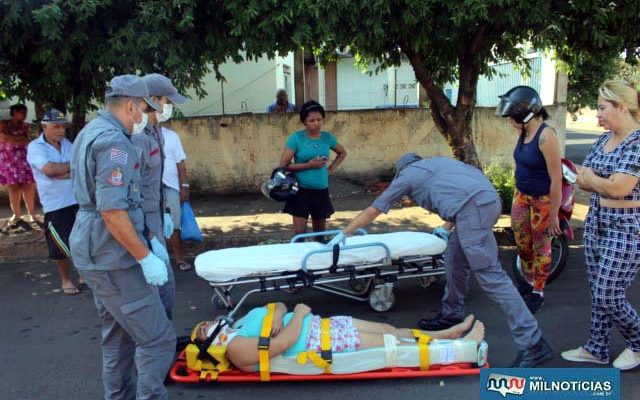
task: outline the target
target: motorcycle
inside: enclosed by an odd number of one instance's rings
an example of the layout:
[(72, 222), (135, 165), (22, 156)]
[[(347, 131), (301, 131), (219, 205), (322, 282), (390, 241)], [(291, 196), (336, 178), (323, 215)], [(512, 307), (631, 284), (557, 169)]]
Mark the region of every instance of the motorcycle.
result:
[[(562, 187), (562, 199), (558, 214), (562, 235), (554, 236), (551, 243), (552, 249), (552, 260), (549, 273), (546, 284), (553, 282), (561, 274), (565, 267), (568, 259), (569, 245), (569, 241), (574, 239), (574, 233), (569, 222), (571, 218), (575, 201), (575, 189), (574, 185), (577, 178), (577, 170), (573, 163), (566, 159), (562, 159), (562, 168), (563, 172)], [(514, 276), (519, 283), (525, 283), (520, 256), (516, 255), (513, 265)]]

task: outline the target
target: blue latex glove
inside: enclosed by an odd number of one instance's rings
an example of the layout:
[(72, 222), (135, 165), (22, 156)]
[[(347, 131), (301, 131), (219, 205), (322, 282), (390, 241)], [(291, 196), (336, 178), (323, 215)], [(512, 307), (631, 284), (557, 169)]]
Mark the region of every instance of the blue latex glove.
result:
[(153, 238), (152, 238), (150, 242), (151, 244), (151, 248), (152, 252), (168, 266), (170, 265), (169, 256), (165, 246), (155, 237)]
[(163, 261), (159, 258), (152, 252), (149, 252), (147, 256), (141, 260), (138, 261), (142, 268), (145, 279), (149, 284), (154, 285), (161, 286), (165, 284), (168, 280), (168, 274), (167, 267)]
[(174, 226), (173, 222), (169, 213), (164, 213), (163, 218), (163, 233), (165, 238), (170, 238), (172, 235), (174, 230)]
[(333, 248), (336, 244), (341, 243), (344, 245), (346, 242), (346, 236), (341, 230), (332, 240), (327, 243), (327, 246)]
[(451, 234), (451, 231), (447, 229), (442, 226), (439, 226), (433, 230), (432, 234), (442, 239), (447, 243)]

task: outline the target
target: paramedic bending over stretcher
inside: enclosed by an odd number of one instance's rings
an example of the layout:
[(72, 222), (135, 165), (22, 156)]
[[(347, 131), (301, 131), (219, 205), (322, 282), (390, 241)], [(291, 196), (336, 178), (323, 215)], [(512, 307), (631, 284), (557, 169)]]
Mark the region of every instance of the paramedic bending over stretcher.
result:
[[(276, 302), (269, 347), (269, 357), (273, 358), (280, 355), (289, 356), (296, 356), (301, 352), (311, 350), (321, 352), (321, 317), (310, 313), (311, 309), (306, 304), (297, 304), (292, 313), (287, 313), (287, 306)], [(331, 343), (332, 353), (347, 352), (385, 346), (383, 335), (392, 335), (399, 339), (409, 339), (408, 344), (415, 344), (414, 336), (411, 329), (400, 329), (387, 324), (356, 319), (349, 316), (335, 316), (330, 318)], [(262, 326), (267, 310), (266, 306), (253, 309), (231, 326), (224, 326), (218, 333), (212, 344), (226, 346), (226, 356), (233, 365), (242, 370), (251, 372), (255, 371), (259, 360), (257, 349)], [(474, 317), (470, 314), (462, 322), (447, 329), (435, 332), (421, 332), (435, 339), (456, 339), (461, 337), (463, 333), (471, 328)], [(211, 335), (217, 324), (212, 320), (197, 325), (197, 341), (203, 342)], [(478, 345), (484, 339), (484, 326), (480, 321), (476, 321), (471, 330), (463, 339), (475, 340)]]
[(433, 233), (449, 238), (445, 258), (447, 283), (442, 301), (442, 312), (434, 319), (424, 319), (419, 322), (420, 329), (437, 330), (448, 328), (461, 321), (464, 314), (464, 300), (468, 287), (469, 271), (473, 272), (482, 288), (492, 300), (499, 304), (507, 318), (512, 335), (521, 352), (511, 367), (533, 367), (553, 357), (552, 350), (543, 338), (537, 323), (509, 278), (503, 270), (498, 257), (498, 249), (492, 229), (501, 212), (501, 202), (493, 186), (480, 170), (456, 160), (444, 157), (423, 159), (414, 153), (407, 153), (396, 164), (397, 175), (382, 195), (369, 207), (358, 215), (344, 230), (329, 242), (330, 247), (342, 241), (345, 236), (370, 223), (382, 212), (386, 213), (390, 210), (392, 203), (407, 195), (417, 204), (429, 211), (437, 213), (446, 222), (444, 227), (437, 228)]

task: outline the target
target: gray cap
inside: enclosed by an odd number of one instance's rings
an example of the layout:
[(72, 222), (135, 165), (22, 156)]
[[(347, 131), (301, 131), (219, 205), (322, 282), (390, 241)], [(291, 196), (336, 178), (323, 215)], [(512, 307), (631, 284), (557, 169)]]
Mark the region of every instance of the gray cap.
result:
[(125, 97), (141, 98), (155, 110), (161, 110), (160, 106), (151, 100), (148, 88), (142, 78), (134, 75), (120, 75), (112, 78), (105, 92), (105, 98), (114, 97), (127, 96)]
[(407, 166), (415, 162), (422, 160), (422, 157), (413, 152), (412, 152), (404, 154), (397, 162), (396, 165), (396, 173), (398, 173)]
[(150, 95), (159, 97), (166, 96), (174, 104), (181, 104), (185, 103), (186, 99), (183, 95), (178, 92), (170, 79), (163, 75), (157, 73), (153, 73), (142, 77), (147, 86)]

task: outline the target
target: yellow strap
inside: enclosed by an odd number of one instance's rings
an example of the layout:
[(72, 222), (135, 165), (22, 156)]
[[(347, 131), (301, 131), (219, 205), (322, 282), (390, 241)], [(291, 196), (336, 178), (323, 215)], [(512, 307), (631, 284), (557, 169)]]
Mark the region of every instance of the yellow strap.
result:
[(207, 376), (211, 376), (211, 380), (217, 380), (218, 374), (219, 376), (219, 371), (215, 370), (202, 370), (200, 374), (200, 379), (202, 380), (206, 380)]
[(270, 381), (270, 365), (269, 344), (275, 309), (275, 303), (269, 303), (267, 306), (267, 313), (263, 320), (261, 332), (258, 345), (260, 377), (261, 381)]
[(297, 358), (297, 362), (300, 364), (305, 364), (309, 361), (317, 367), (325, 370), (324, 373), (331, 373), (330, 369), (332, 360), (331, 347), (331, 341), (330, 318), (323, 318), (321, 321), (321, 349), (324, 353), (328, 352), (328, 359), (323, 358), (321, 354), (312, 350), (298, 353)]
[[(330, 368), (332, 361), (332, 355), (331, 351), (332, 347), (331, 342), (331, 323), (330, 318), (323, 318), (321, 321), (321, 349), (324, 354), (321, 354), (319, 358), (325, 362), (320, 364), (322, 364), (322, 366), (315, 362), (313, 363), (323, 369), (324, 367), (325, 373), (331, 373)], [(309, 357), (313, 360), (317, 353), (314, 353), (314, 356)]]
[(322, 351), (331, 351), (331, 331), (330, 318), (322, 318), (321, 323), (321, 343), (320, 343)]
[(418, 344), (419, 348), (420, 370), (424, 371), (429, 369), (430, 365), (429, 344), (432, 339), (430, 336), (425, 334), (421, 330), (414, 329), (412, 332)]

